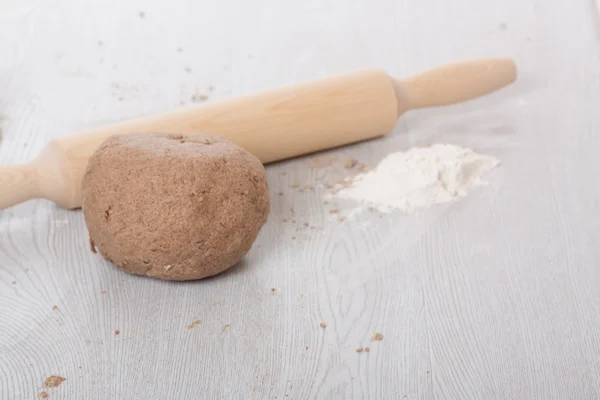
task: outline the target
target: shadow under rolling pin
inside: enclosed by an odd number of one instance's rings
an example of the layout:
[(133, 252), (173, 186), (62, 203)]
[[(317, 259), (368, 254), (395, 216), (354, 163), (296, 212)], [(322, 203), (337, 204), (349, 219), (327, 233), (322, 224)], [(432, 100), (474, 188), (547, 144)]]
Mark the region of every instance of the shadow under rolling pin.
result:
[(127, 121), (53, 139), (30, 164), (0, 166), (0, 210), (31, 199), (42, 198), (50, 200), (65, 208), (72, 209), (81, 207), (81, 182), (89, 159), (102, 142), (110, 136), (118, 134), (163, 132), (184, 134), (203, 133), (222, 136), (252, 153), (265, 164), (382, 136), (391, 131), (402, 114), (411, 109), (449, 105), (477, 98), (501, 88), (515, 81), (517, 73), (514, 60), (506, 58), (491, 58), (447, 64), (403, 80), (394, 79), (381, 69), (365, 69), (233, 99), (226, 99), (166, 113)]

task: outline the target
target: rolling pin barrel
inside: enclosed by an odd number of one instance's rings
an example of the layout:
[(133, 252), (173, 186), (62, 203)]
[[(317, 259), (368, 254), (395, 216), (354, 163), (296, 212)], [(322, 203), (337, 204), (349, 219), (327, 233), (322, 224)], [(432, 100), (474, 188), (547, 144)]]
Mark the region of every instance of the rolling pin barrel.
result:
[(393, 129), (399, 116), (410, 109), (451, 104), (481, 96), (513, 82), (516, 78), (516, 67), (511, 59), (488, 59), (449, 64), (403, 81), (396, 80), (380, 69), (366, 69), (234, 99), (223, 100), (158, 115), (123, 122), (53, 139), (33, 163), (17, 167), (5, 166), (0, 169), (0, 208), (6, 208), (32, 198), (46, 198), (65, 208), (77, 208), (81, 206), (81, 184), (89, 159), (102, 142), (110, 136), (119, 134), (160, 132), (188, 134), (201, 133), (222, 136), (250, 152), (264, 163), (268, 163), (303, 155), (385, 135)]
[(87, 156), (106, 138), (115, 134), (161, 132), (189, 134), (194, 133), (203, 133), (223, 136), (253, 154), (265, 164), (383, 135), (393, 129), (398, 117), (395, 91), (392, 79), (384, 71), (377, 69), (367, 69), (232, 99), (217, 101), (156, 116), (134, 120), (92, 130), (61, 138), (63, 147), (69, 155), (78, 153)]

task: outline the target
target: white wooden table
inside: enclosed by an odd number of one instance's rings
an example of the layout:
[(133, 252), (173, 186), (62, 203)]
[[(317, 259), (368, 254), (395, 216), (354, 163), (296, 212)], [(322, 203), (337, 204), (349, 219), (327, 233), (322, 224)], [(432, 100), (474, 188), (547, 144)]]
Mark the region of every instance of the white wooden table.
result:
[[(600, 399), (600, 191), (598, 151), (600, 144), (600, 20), (592, 0), (420, 0), (207, 1), (109, 0), (0, 0), (0, 164), (30, 161), (51, 137), (118, 120), (182, 107), (207, 95), (209, 100), (239, 95), (366, 66), (380, 66), (400, 78), (446, 62), (485, 56), (512, 56), (518, 61), (520, 79), (512, 87), (480, 100), (458, 106), (408, 113), (387, 138), (332, 151), (267, 167), (273, 202), (270, 219), (243, 263), (220, 276), (199, 282), (171, 283), (128, 275), (90, 252), (81, 211), (65, 211), (44, 200), (31, 201), (0, 212), (0, 399), (36, 399), (43, 390), (53, 399)], [(457, 203), (428, 210), (419, 215), (361, 213), (341, 222), (328, 211), (338, 205), (346, 216), (352, 212), (352, 204), (324, 204), (322, 181), (338, 179), (348, 173), (341, 160), (349, 155), (372, 167), (389, 152), (433, 142), (454, 143), (496, 156), (503, 163), (488, 176), (490, 184)], [(44, 379), (53, 374), (67, 379), (57, 388), (43, 388)], [(315, 191), (288, 188), (292, 181), (316, 185)], [(340, 159), (327, 168), (313, 168), (336, 156)], [(382, 342), (370, 341), (374, 332), (384, 333)], [(356, 348), (367, 346), (371, 352), (356, 353)]]

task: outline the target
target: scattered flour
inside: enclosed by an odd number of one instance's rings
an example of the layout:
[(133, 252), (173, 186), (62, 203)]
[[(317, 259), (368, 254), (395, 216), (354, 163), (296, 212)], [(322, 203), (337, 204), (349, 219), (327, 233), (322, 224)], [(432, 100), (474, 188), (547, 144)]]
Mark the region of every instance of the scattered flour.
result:
[(477, 154), (470, 149), (448, 144), (436, 144), (429, 147), (413, 148), (405, 152), (392, 153), (385, 157), (374, 170), (358, 175), (331, 197), (356, 201), (367, 207), (372, 207), (382, 212), (389, 212), (396, 209), (409, 213), (438, 204), (452, 202), (458, 198), (466, 196), (473, 187), (487, 184), (481, 178), (485, 173), (498, 165), (500, 161), (490, 156)]

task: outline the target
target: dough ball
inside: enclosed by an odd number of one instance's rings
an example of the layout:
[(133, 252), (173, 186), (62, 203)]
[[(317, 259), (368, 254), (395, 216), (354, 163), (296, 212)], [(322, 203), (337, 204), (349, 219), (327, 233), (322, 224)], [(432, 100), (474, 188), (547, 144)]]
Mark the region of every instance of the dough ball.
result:
[(95, 152), (89, 161), (82, 183), (83, 211), (93, 252), (98, 250), (103, 257), (127, 272), (167, 280), (195, 280), (218, 274), (236, 264), (250, 249), (268, 216), (270, 205), (265, 169), (257, 158), (223, 138), (201, 135), (151, 134), (145, 133), (109, 137)]

